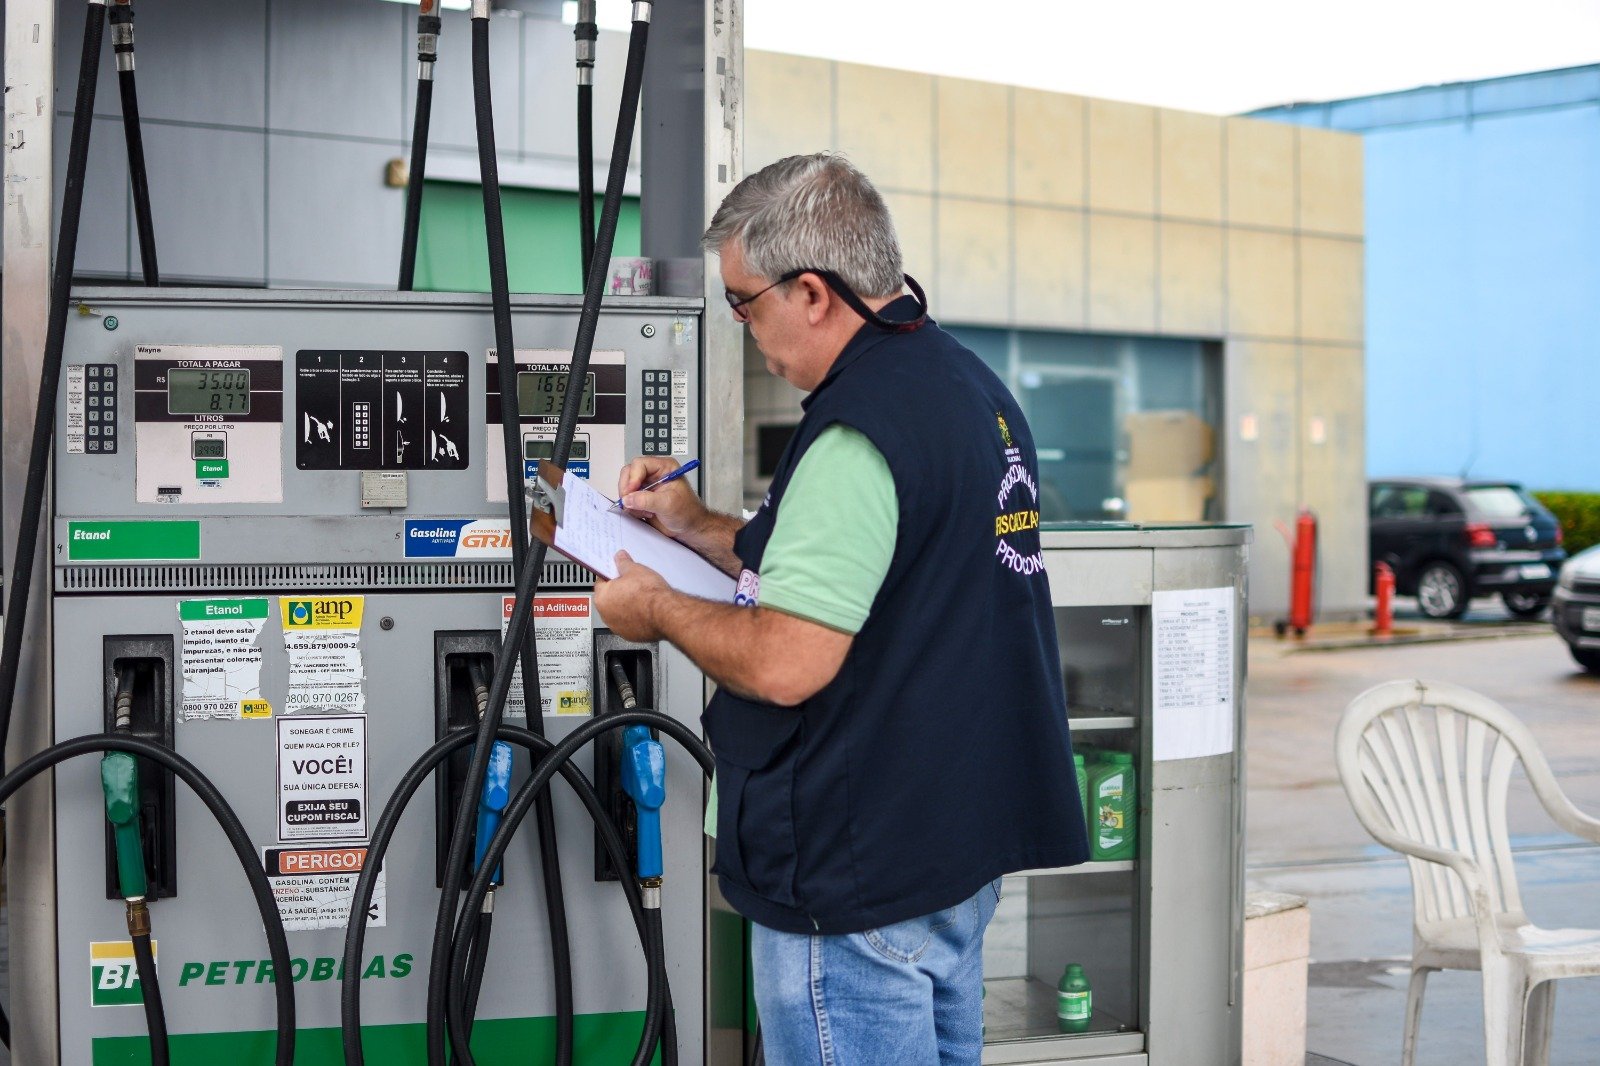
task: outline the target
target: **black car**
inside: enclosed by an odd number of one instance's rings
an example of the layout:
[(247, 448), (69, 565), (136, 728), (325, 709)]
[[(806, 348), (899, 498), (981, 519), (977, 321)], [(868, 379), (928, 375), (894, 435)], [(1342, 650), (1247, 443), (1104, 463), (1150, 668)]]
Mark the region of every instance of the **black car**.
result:
[(1588, 671), (1600, 673), (1600, 545), (1572, 556), (1561, 569), (1554, 599), (1553, 617), (1557, 631), (1567, 643), (1574, 659)]
[(1398, 594), (1416, 596), (1423, 614), (1433, 618), (1456, 618), (1465, 613), (1472, 597), (1498, 593), (1513, 616), (1537, 618), (1549, 604), (1565, 554), (1560, 526), (1552, 514), (1514, 483), (1440, 478), (1392, 478), (1372, 481), (1369, 486), (1370, 564), (1385, 562), (1394, 569)]

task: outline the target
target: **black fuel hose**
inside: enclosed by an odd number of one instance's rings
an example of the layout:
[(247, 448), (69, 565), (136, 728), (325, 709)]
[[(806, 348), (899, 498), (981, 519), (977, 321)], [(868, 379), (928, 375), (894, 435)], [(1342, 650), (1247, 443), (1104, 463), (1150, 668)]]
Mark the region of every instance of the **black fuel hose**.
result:
[(131, 935), (149, 1037), (152, 1066), (169, 1066), (170, 1056), (168, 1035), (155, 960), (151, 944), (150, 933)]
[[(194, 765), (170, 749), (138, 737), (118, 734), (96, 734), (58, 743), (30, 757), (0, 779), (0, 806), (33, 778), (65, 760), (88, 754), (115, 751), (127, 752), (161, 766), (185, 782), (217, 820), (244, 871), (262, 922), (272, 963), (276, 1013), (276, 1066), (293, 1066), (296, 1034), (296, 1017), (291, 957), (283, 924), (269, 881), (250, 837), (221, 793)], [(352, 966), (351, 970), (359, 975), (359, 966)]]
[(160, 284), (157, 254), (136, 84), (134, 41), (134, 11), (130, 2), (119, 0), (109, 12), (118, 75), (124, 132), (144, 285), (154, 287)]
[[(562, 773), (576, 753), (601, 733), (640, 723), (670, 737), (694, 758), (708, 778), (714, 773), (714, 759), (705, 745), (688, 727), (668, 716), (651, 710), (624, 710), (583, 722), (541, 758), (513, 798), (468, 887), (464, 907), (470, 913), (481, 907), (489, 889), (495, 866), (501, 862), (515, 832), (556, 773)], [(644, 1031), (633, 1065), (644, 1066), (650, 1061), (661, 1035), (666, 1009), (664, 953), (646, 944), (646, 952), (650, 967), (649, 994)], [(448, 1010), (456, 1066), (473, 1066), (475, 1061), (461, 1036), (466, 1030), (462, 982), (451, 982)], [(451, 977), (465, 972), (468, 943), (463, 939), (455, 941), (449, 961)], [(657, 929), (659, 933), (659, 892), (656, 888)], [(646, 902), (647, 926), (652, 907)], [(629, 869), (626, 861), (618, 869)]]
[(433, 12), (436, 0), (422, 0), (417, 24), (418, 44), (418, 72), (411, 154), (407, 180), (407, 193), (398, 287), (399, 291), (412, 291), (415, 281), (415, 270), (431, 117), (438, 36), (442, 31), (442, 18)]
[(596, 21), (596, 0), (578, 0), (578, 9), (574, 32), (576, 48), (577, 102), (577, 141), (581, 263), (581, 284), (586, 284), (592, 263), (595, 238), (593, 128), (593, 73), (597, 55), (598, 27)]
[[(543, 563), (543, 546), (530, 554), (518, 407), (515, 351), (494, 122), (489, 40), (490, 4), (485, 0), (474, 0), (471, 34), (475, 113), (500, 392), (501, 421), (514, 574), (531, 571), (533, 580), (527, 594), (531, 604)], [(540, 798), (537, 821), (539, 854), (555, 980), (557, 1066), (572, 1066), (574, 1009), (570, 944), (553, 807), (548, 796)], [(475, 829), (474, 805), (462, 803), (452, 828), (445, 876), (435, 926), (428, 989), (429, 1013), (443, 1020), (442, 962), (460, 925), (463, 936), (476, 916), (468, 914), (457, 921), (461, 869)], [(541, 694), (532, 626), (514, 633), (508, 628), (500, 663), (520, 668), (530, 731), (543, 733)], [(463, 795), (476, 796), (482, 788), (494, 729), (501, 723), (505, 696), (498, 701), (492, 697), (479, 726), (482, 740), (470, 758)], [(445, 1066), (445, 1035), (442, 1025), (428, 1027), (428, 1051), (430, 1066)]]
[[(553, 447), (555, 464), (564, 466), (570, 451), (599, 319), (607, 263), (614, 243), (643, 78), (651, 4), (637, 1), (615, 139), (597, 234), (595, 256), (588, 275), (570, 367), (567, 389)], [(468, 795), (481, 789), (492, 739), (501, 719), (515, 666), (521, 660), (529, 724), (541, 724), (537, 669), (533, 661), (529, 621), (545, 553), (543, 544), (534, 544), (524, 563), (517, 562), (518, 544), (526, 535), (520, 440), (506, 403), (501, 406), (517, 593), (465, 785)], [(495, 293), (497, 355), (501, 366), (502, 395), (514, 399), (514, 348), (511, 344), (508, 283), (504, 279), (504, 241), (498, 206), (498, 178), (493, 149), (492, 100), (488, 75), (488, 0), (474, 0), (473, 35), (474, 77), (492, 281), (499, 280)], [(464, 804), (453, 828), (430, 959), (428, 990), (428, 1045), (430, 1066), (443, 1066), (449, 957), (456, 933), (457, 897), (473, 819)], [(551, 921), (552, 955), (556, 957), (557, 1061), (565, 1066), (571, 1051), (570, 948), (565, 942), (564, 911), (559, 922)], [(554, 821), (547, 797), (538, 797), (541, 855), (554, 851)], [(545, 861), (546, 899), (553, 913), (559, 896), (559, 871), (555, 861)], [(506, 649), (520, 649), (524, 655), (507, 654)]]
[(493, 911), (491, 902), (479, 915), (472, 931), (472, 941), (468, 964), (466, 996), (467, 1000), (466, 1016), (468, 1021), (467, 1037), (470, 1041), (472, 1026), (475, 1022), (476, 1011), (481, 991), (493, 926)]
[(595, 226), (593, 160), (593, 84), (580, 84), (577, 88), (577, 148), (579, 160), (579, 200), (581, 264), (582, 275), (586, 282), (594, 258)]
[(13, 565), (6, 573), (9, 585), (3, 641), (0, 647), (0, 763), (8, 739), (20, 669), (26, 618), (42, 516), (72, 280), (81, 218), (93, 111), (106, 12), (102, 1), (90, 3), (85, 28), (56, 255), (48, 311), (49, 319)]
[[(359, 961), (363, 951), (368, 909), (375, 893), (376, 877), (401, 816), (419, 787), (437, 767), (462, 747), (479, 741), (474, 735), (463, 730), (439, 740), (410, 767), (395, 788), (373, 828), (368, 847), (368, 857), (354, 891), (350, 921), (347, 927), (341, 993), (341, 1027), (346, 1066), (364, 1066), (361, 1032)], [(613, 863), (625, 868), (627, 853), (621, 837), (588, 779), (569, 760), (560, 767), (561, 776), (570, 784), (597, 826), (604, 848)], [(555, 746), (549, 739), (519, 727), (499, 726), (494, 737), (524, 747), (536, 761)], [(627, 880), (622, 886), (643, 943), (646, 935), (639, 888)]]

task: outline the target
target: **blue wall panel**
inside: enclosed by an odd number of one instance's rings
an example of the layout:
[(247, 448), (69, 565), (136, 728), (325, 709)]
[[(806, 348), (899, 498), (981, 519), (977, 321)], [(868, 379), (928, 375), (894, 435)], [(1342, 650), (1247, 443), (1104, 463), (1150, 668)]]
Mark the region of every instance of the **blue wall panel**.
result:
[(1259, 113), (1262, 117), (1364, 132), (1366, 166), (1368, 466), (1372, 475), (1461, 475), (1517, 479), (1532, 487), (1600, 490), (1600, 67)]

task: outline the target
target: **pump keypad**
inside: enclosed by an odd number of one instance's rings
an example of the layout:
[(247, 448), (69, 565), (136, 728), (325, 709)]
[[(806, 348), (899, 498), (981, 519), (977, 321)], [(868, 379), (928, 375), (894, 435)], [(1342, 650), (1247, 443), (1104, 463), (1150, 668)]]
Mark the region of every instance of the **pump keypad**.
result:
[(643, 370), (642, 375), (642, 435), (643, 455), (670, 455), (672, 451), (671, 440), (670, 405), (672, 383), (670, 370)]
[(85, 364), (85, 448), (88, 453), (109, 454), (117, 452), (117, 366), (113, 364)]

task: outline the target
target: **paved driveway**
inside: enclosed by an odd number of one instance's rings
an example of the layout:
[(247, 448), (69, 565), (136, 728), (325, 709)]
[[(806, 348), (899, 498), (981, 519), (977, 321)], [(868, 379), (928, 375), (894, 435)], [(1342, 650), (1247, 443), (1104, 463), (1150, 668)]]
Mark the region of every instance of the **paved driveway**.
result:
[[(1247, 854), (1251, 887), (1296, 893), (1311, 899), (1313, 938), (1308, 1049), (1337, 1062), (1382, 1066), (1398, 1062), (1410, 940), (1410, 890), (1406, 865), (1372, 842), (1352, 816), (1335, 771), (1331, 737), (1347, 701), (1371, 685), (1398, 678), (1417, 677), (1455, 681), (1491, 696), (1522, 717), (1547, 755), (1563, 787), (1581, 809), (1600, 817), (1600, 678), (1578, 672), (1558, 637), (1531, 626), (1529, 635), (1512, 638), (1329, 652), (1291, 651), (1272, 640), (1252, 641), (1247, 730)], [(1563, 836), (1540, 807), (1519, 772), (1513, 781), (1509, 820), (1525, 904), (1533, 920), (1547, 926), (1600, 927), (1600, 849)], [(1450, 1066), (1483, 1061), (1480, 990), (1476, 974), (1444, 973), (1430, 979), (1417, 1062)], [(1558, 1000), (1553, 1064), (1600, 1064), (1600, 978), (1564, 982)]]

